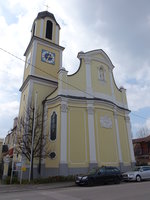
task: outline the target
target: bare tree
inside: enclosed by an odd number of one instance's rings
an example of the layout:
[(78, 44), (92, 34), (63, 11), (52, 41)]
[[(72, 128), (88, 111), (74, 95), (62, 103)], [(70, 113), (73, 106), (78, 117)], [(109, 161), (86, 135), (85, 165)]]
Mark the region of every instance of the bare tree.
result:
[(146, 126), (141, 128), (137, 131), (137, 134), (136, 134), (138, 138), (142, 138), (148, 136), (150, 133), (150, 131)]
[[(47, 156), (48, 155), (48, 151), (46, 147), (46, 142), (47, 138), (42, 132), (43, 121), (42, 114), (39, 110), (39, 108), (35, 110), (33, 106), (30, 106), (26, 111), (24, 116), (23, 116), (19, 119), (18, 126), (20, 134), (18, 135), (17, 140), (17, 147), (18, 145), (17, 151), (27, 158), (27, 159), (31, 164), (31, 168), (30, 179), (33, 180), (33, 169), (34, 159), (39, 159), (39, 174), (40, 172), (41, 164), (41, 160), (42, 158)], [(33, 127), (34, 125), (34, 129), (33, 131)], [(32, 142), (33, 139), (33, 144)]]

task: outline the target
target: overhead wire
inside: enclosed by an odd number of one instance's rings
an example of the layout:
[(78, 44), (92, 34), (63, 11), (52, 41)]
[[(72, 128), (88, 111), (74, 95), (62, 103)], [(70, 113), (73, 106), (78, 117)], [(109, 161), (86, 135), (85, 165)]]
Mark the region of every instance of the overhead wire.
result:
[(7, 53), (12, 56), (18, 59), (26, 64), (26, 63), (32, 66), (42, 72), (48, 75), (49, 75), (54, 78), (57, 79), (62, 82), (65, 83), (65, 84), (70, 86), (84, 93), (89, 95), (89, 96), (93, 97), (95, 96), (91, 94), (73, 85), (69, 83), (64, 81), (65, 80), (58, 79), (60, 78), (55, 76), (51, 74), (50, 74), (36, 66), (36, 65), (31, 64), (31, 63), (24, 60), (17, 56), (12, 53), (11, 53), (8, 51), (0, 47), (0, 50), (5, 51), (3, 52)]
[[(67, 85), (68, 85), (86, 94), (87, 94), (92, 97), (96, 97), (95, 96), (77, 87), (69, 83), (64, 81), (65, 80), (58, 79), (60, 78), (55, 76), (51, 74), (50, 74), (36, 66), (36, 65), (31, 64), (31, 63), (26, 61), (10, 52), (0, 47), (0, 50), (10, 55), (23, 62), (26, 64), (26, 63), (32, 66), (42, 72), (46, 74), (47, 75), (49, 75), (54, 78), (57, 79), (62, 82), (66, 84)], [(132, 115), (139, 118), (146, 119), (148, 118), (132, 113), (134, 112), (131, 112), (131, 116)], [(6, 71), (1, 70), (0, 70), (1, 71), (2, 71), (4, 72)], [(10, 72), (6, 72), (7, 73), (8, 73)]]

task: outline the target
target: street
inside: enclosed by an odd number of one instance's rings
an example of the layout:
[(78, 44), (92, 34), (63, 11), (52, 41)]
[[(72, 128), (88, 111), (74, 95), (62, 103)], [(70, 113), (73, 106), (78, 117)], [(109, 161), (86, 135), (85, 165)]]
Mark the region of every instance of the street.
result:
[(149, 200), (150, 198), (150, 182), (143, 182), (139, 183), (124, 183), (117, 185), (94, 186), (92, 187), (81, 187), (75, 186), (63, 188), (57, 188), (53, 189), (45, 188), (44, 187), (39, 189), (34, 188), (33, 190), (28, 190), (5, 192), (0, 191), (0, 200), (52, 200), (142, 200)]

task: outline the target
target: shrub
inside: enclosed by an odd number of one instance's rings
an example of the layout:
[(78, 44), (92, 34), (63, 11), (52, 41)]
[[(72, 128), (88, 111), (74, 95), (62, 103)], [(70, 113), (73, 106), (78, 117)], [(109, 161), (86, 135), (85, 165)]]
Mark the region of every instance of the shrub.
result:
[[(74, 181), (75, 177), (76, 176), (70, 175), (68, 176), (53, 176), (46, 178), (39, 178), (32, 180), (31, 180), (30, 184), (40, 184), (49, 183), (64, 182)], [(16, 177), (13, 177), (12, 182), (12, 184), (20, 184), (20, 180)], [(4, 184), (10, 184), (10, 176), (8, 177), (6, 177), (3, 181)], [(22, 182), (22, 184), (29, 184), (28, 179), (26, 180), (23, 179)]]

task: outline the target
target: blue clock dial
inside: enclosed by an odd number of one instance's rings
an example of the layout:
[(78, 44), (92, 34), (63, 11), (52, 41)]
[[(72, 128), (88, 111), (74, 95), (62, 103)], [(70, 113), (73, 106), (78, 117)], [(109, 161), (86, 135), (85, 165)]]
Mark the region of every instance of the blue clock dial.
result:
[(51, 64), (55, 64), (55, 54), (46, 50), (42, 50), (41, 56), (41, 60), (44, 62)]

